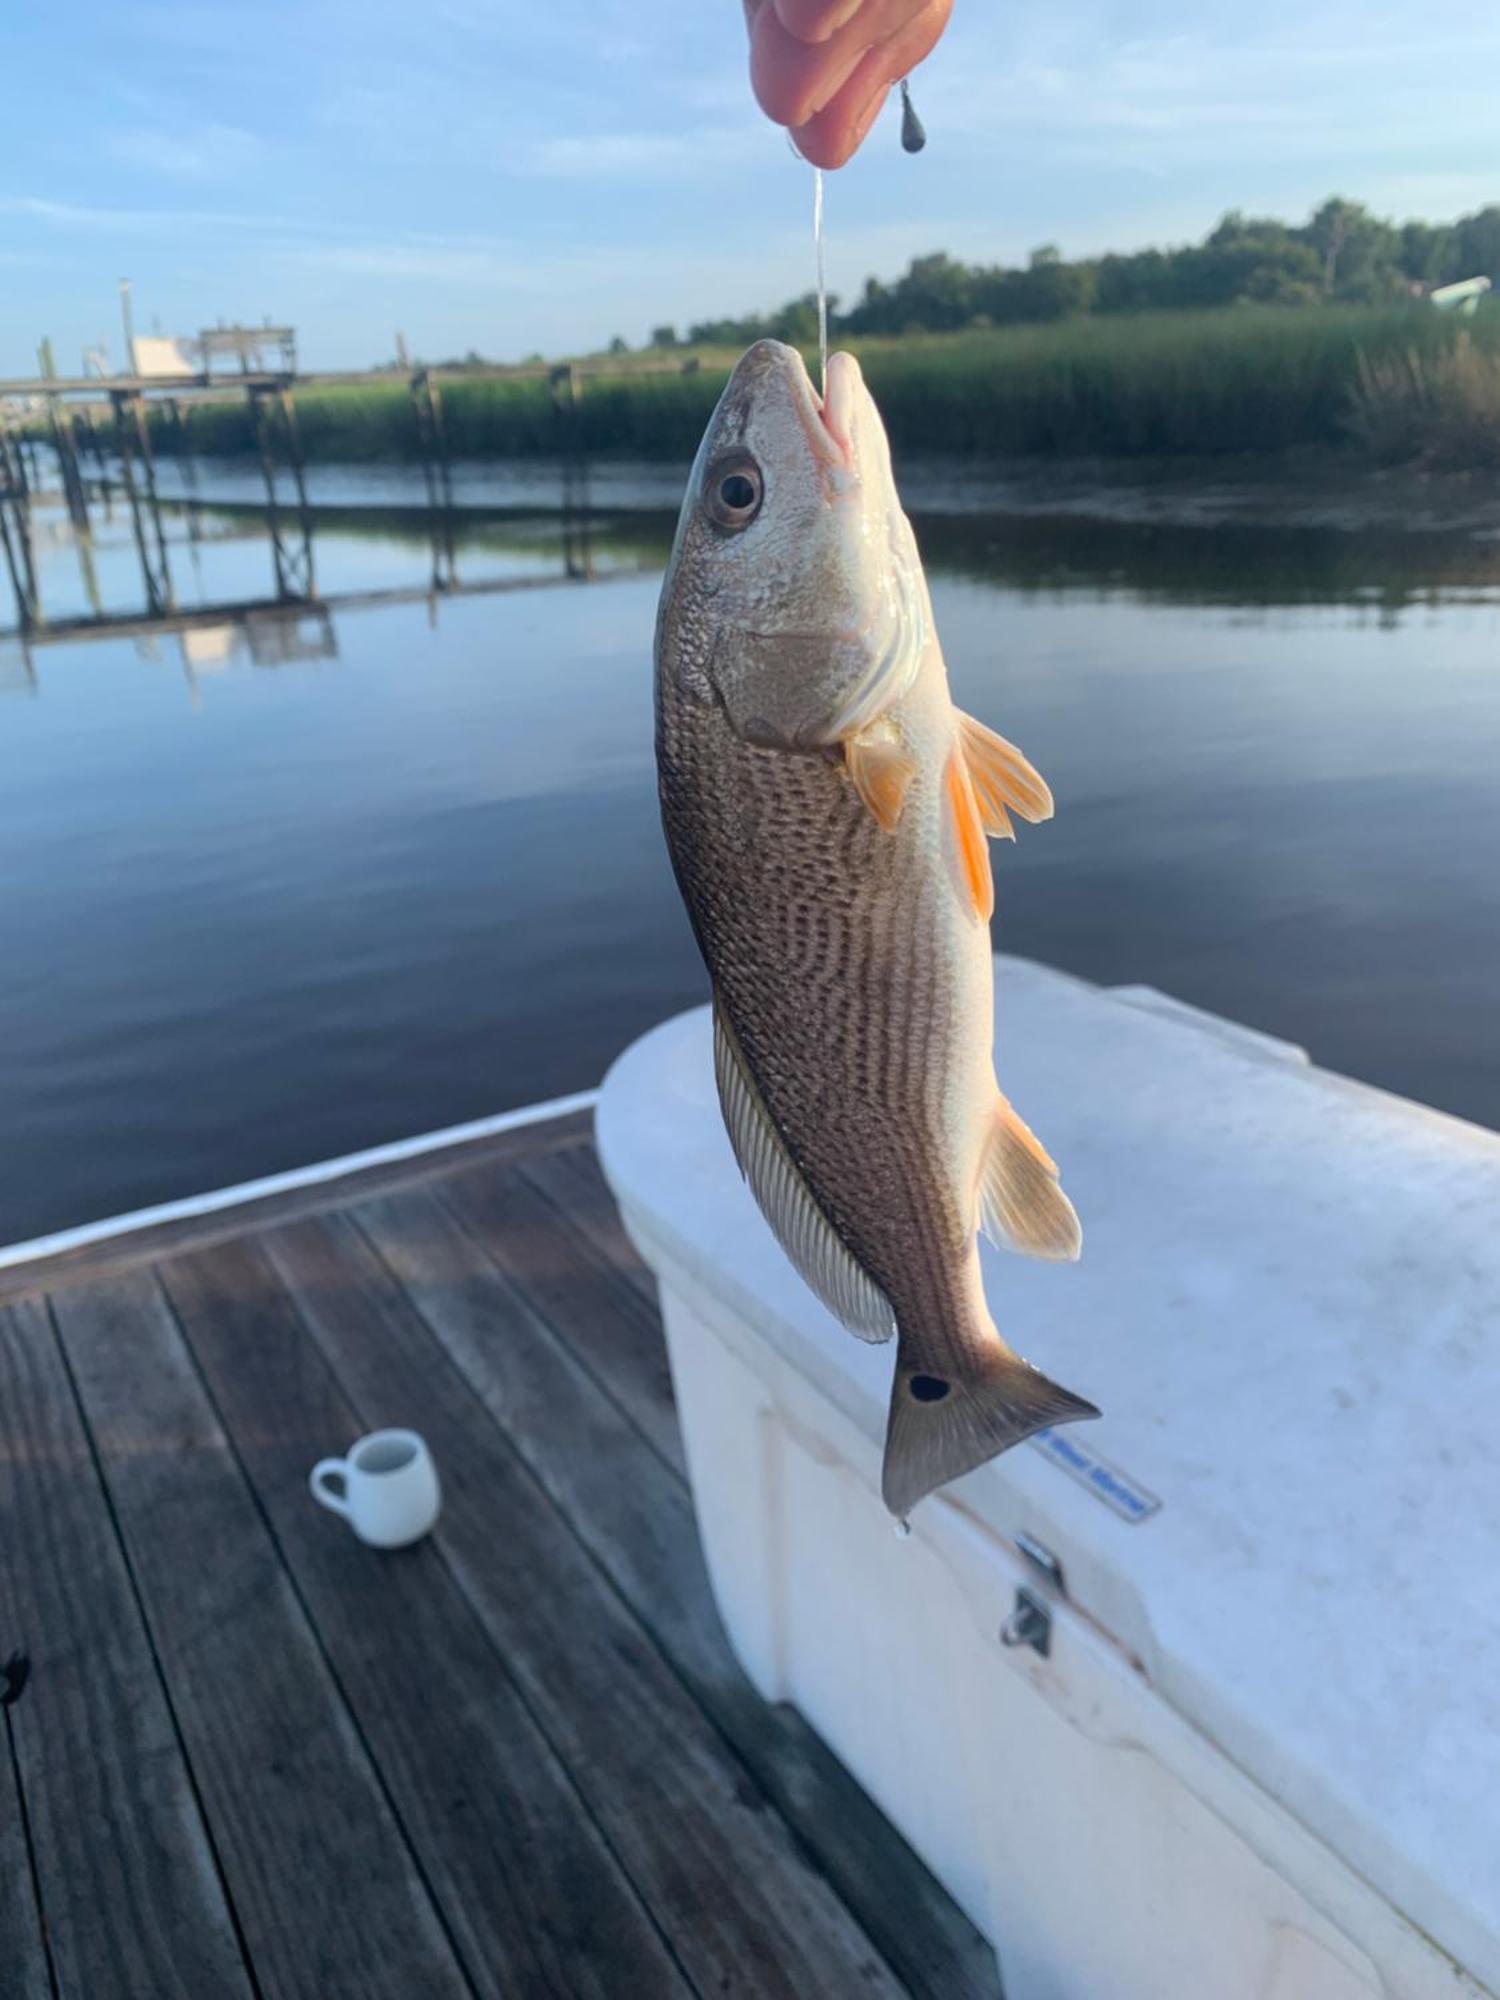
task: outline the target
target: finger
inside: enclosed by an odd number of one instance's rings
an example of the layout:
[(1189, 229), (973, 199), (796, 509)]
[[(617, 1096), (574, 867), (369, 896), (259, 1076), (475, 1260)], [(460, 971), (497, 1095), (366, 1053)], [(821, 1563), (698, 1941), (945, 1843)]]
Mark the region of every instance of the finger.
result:
[(852, 18), (864, 4), (866, 0), (773, 0), (776, 12), (782, 24), (791, 35), (804, 42), (822, 42)]
[[(850, 79), (872, 46), (907, 34), (929, 11), (927, 0), (868, 0), (826, 39), (808, 43), (788, 31), (778, 10), (784, 0), (772, 0), (747, 13), (750, 29), (752, 87), (764, 111), (775, 121), (796, 128), (822, 109)], [(924, 52), (936, 37), (935, 33), (924, 43)]]
[(883, 106), (892, 85), (906, 75), (931, 52), (951, 13), (952, 0), (930, 0), (902, 31), (868, 51), (828, 101), (804, 121), (792, 125), (792, 134), (799, 151), (813, 164), (829, 170), (844, 165), (858, 149)]
[(751, 87), (763, 111), (775, 122), (793, 127), (805, 121), (846, 82), (864, 50), (860, 45), (852, 49), (836, 35), (825, 42), (811, 44), (799, 40), (786, 30), (769, 0), (749, 15)]
[(791, 34), (804, 41), (818, 43), (846, 30), (868, 46), (900, 30), (921, 11), (926, 0), (771, 0), (777, 15)]

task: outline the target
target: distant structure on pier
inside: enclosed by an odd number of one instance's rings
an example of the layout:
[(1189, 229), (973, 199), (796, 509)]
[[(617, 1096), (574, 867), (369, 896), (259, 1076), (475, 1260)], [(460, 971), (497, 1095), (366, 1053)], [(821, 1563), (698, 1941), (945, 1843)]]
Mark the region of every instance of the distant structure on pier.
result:
[(220, 325), (197, 335), (204, 373), (215, 373), (215, 362), (230, 358), (237, 362), (239, 373), (272, 373), (295, 374), (297, 370), (297, 347), (295, 329), (284, 326), (272, 326), (269, 322), (258, 327)]
[(194, 375), (201, 373), (202, 367), (197, 342), (189, 337), (146, 335), (132, 338), (126, 372), (142, 378), (156, 379)]
[[(217, 373), (271, 375), (295, 375), (297, 368), (297, 345), (295, 328), (267, 323), (257, 326), (220, 324), (193, 336), (130, 336), (127, 373), (140, 378), (160, 379), (193, 375), (212, 376)], [(235, 364), (226, 372), (222, 366), (225, 361)]]

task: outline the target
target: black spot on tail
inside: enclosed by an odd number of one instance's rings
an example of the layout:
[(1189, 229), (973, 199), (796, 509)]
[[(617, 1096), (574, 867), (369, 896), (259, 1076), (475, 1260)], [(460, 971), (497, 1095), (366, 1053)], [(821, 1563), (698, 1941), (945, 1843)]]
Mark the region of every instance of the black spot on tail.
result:
[(920, 1402), (929, 1403), (940, 1401), (950, 1393), (951, 1384), (942, 1378), (925, 1374), (917, 1374), (910, 1379), (909, 1388), (911, 1395)]
[(898, 1366), (893, 1382), (882, 1484), (883, 1497), (891, 1513), (903, 1520), (922, 1497), (969, 1471), (1042, 1428), (1099, 1414), (1093, 1405), (1052, 1382), (995, 1341), (993, 1348), (966, 1360), (962, 1371), (950, 1379), (921, 1372), (906, 1373)]

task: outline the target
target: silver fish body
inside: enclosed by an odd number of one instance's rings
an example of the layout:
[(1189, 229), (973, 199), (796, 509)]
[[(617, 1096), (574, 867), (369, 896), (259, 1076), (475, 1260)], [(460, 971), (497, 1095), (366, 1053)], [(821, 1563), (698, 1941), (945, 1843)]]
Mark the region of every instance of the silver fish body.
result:
[(983, 1292), (975, 1234), (979, 1220), (1019, 1247), (1052, 1257), (1077, 1254), (1078, 1226), (1048, 1157), (999, 1094), (992, 1061), (993, 1000), (985, 830), (1006, 828), (1008, 810), (1044, 818), (1051, 796), (1017, 751), (953, 708), (914, 537), (897, 500), (882, 425), (851, 356), (835, 355), (821, 404), (795, 351), (764, 341), (741, 359), (695, 463), (663, 595), (657, 635), (657, 751), (663, 822), (674, 869), (714, 986), (718, 1087), (737, 1157), (784, 1248), (844, 1323), (868, 1340), (899, 1336), (882, 1488), (889, 1508), (903, 1516), (924, 1494), (1042, 1426), (1096, 1412), (1017, 1357), (996, 1332)]

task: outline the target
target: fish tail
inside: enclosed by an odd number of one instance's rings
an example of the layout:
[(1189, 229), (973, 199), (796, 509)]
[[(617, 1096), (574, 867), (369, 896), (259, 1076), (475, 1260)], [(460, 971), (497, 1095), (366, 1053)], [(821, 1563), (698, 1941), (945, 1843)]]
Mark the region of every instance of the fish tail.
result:
[(882, 1481), (883, 1498), (890, 1512), (901, 1519), (926, 1495), (1048, 1426), (1100, 1415), (1097, 1407), (1057, 1384), (1015, 1353), (991, 1327), (991, 1338), (980, 1347), (966, 1350), (960, 1367), (945, 1373), (929, 1372), (919, 1362), (904, 1334), (899, 1348), (888, 1421)]

